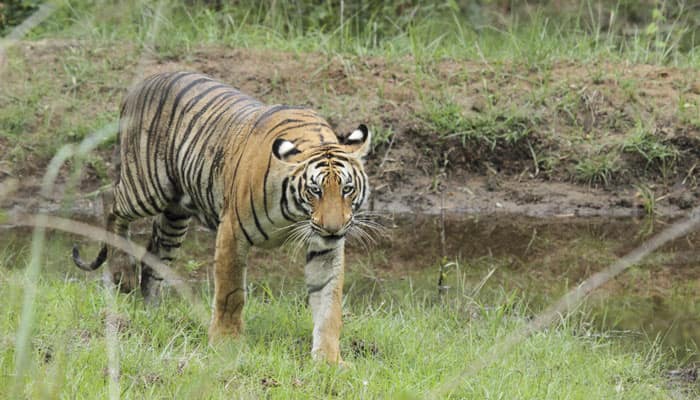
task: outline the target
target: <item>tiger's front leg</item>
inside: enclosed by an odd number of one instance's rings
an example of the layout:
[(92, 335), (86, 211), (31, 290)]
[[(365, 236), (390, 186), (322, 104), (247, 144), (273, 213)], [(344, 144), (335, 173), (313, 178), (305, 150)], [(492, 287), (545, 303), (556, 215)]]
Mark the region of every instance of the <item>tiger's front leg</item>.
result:
[(313, 358), (327, 361), (333, 363), (341, 363), (342, 359), (340, 355), (339, 343), (340, 333), (342, 326), (342, 292), (344, 277), (344, 239), (340, 239), (336, 247), (326, 248), (312, 240), (309, 246), (305, 271), (305, 276), (310, 306), (312, 313), (314, 327), (313, 331), (312, 354)]
[(235, 337), (239, 335), (243, 329), (243, 309), (246, 298), (246, 260), (249, 246), (238, 239), (231, 223), (231, 217), (224, 216), (217, 232), (215, 256), (215, 267), (214, 276), (215, 288), (212, 320), (209, 329), (209, 338), (210, 344), (228, 336)]

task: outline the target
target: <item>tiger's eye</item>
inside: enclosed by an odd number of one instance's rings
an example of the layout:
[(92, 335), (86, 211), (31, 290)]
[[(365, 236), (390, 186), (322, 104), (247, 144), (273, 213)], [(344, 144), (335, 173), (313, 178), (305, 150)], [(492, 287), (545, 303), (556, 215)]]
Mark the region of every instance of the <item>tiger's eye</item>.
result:
[(320, 196), (321, 194), (321, 188), (317, 186), (309, 186), (308, 188), (311, 193), (317, 196)]

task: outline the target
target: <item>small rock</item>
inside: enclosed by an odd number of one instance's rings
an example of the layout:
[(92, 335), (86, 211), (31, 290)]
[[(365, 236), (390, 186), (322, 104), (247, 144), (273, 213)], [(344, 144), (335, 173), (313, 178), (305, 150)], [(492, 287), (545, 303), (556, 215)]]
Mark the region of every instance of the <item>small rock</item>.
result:
[(700, 82), (694, 82), (691, 86), (691, 92), (697, 95), (700, 95)]
[(685, 210), (692, 208), (695, 204), (697, 200), (696, 196), (693, 193), (686, 192), (678, 196), (670, 198), (669, 201), (672, 204), (674, 204), (680, 208), (680, 209)]
[(689, 383), (693, 383), (698, 380), (699, 370), (697, 367), (690, 367), (674, 370), (667, 371), (667, 375), (672, 379), (681, 381)]
[(351, 342), (351, 349), (354, 355), (358, 357), (377, 356), (379, 353), (379, 349), (376, 343), (370, 342), (366, 342), (360, 339), (353, 339)]
[(483, 98), (479, 97), (474, 100), (471, 106), (471, 110), (475, 112), (479, 113), (483, 112), (486, 108), (487, 106), (486, 102)]
[(162, 383), (162, 379), (160, 375), (155, 373), (148, 373), (142, 376), (142, 380), (145, 386), (151, 386), (155, 384)]
[(280, 384), (277, 380), (271, 377), (266, 377), (261, 379), (261, 385), (266, 388), (278, 387)]

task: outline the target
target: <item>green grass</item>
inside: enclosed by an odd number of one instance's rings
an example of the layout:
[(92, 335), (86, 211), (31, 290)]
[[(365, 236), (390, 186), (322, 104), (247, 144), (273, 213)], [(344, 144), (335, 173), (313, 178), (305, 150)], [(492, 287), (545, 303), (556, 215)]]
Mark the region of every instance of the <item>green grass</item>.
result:
[[(415, 3), (387, 2), (346, 4), (342, 16), (337, 2), (300, 1), (264, 3), (245, 1), (218, 9), (203, 2), (125, 0), (117, 3), (98, 0), (56, 0), (57, 12), (30, 33), (30, 40), (47, 39), (50, 45), (31, 49), (10, 49), (0, 92), (0, 145), (8, 149), (2, 161), (9, 163), (14, 173), (36, 173), (62, 144), (75, 143), (115, 118), (123, 93), (137, 75), (143, 55), (152, 72), (154, 63), (175, 63), (180, 68), (197, 68), (218, 76), (228, 68), (219, 56), (244, 48), (284, 50), (289, 58), (313, 55), (309, 62), (311, 83), (295, 81), (296, 75), (266, 71), (256, 78), (264, 83), (256, 94), (264, 101), (311, 105), (334, 123), (360, 120), (375, 128), (375, 146), (387, 146), (395, 133), (410, 141), (414, 130), (426, 131), (443, 139), (428, 142), (444, 148), (425, 153), (444, 154), (461, 143), (464, 151), (478, 143), (477, 150), (464, 159), (477, 165), (497, 159), (525, 161), (510, 170), (529, 169), (532, 175), (565, 181), (615, 183), (638, 179), (686, 175), (691, 153), (657, 137), (652, 128), (635, 122), (653, 120), (691, 134), (698, 125), (696, 88), (691, 78), (677, 83), (680, 97), (676, 109), (648, 113), (666, 99), (640, 93), (646, 90), (643, 71), (626, 74), (622, 65), (644, 63), (692, 68), (700, 67), (700, 54), (693, 35), (699, 12), (692, 9), (680, 14), (678, 5), (664, 4), (644, 10), (627, 2), (573, 3), (556, 13), (547, 0), (532, 9), (515, 5), (510, 13), (502, 14), (495, 3), (465, 8), (454, 2)], [(620, 159), (604, 155), (585, 160), (587, 143), (600, 140), (606, 148), (617, 146)], [(99, 177), (105, 180), (105, 164), (93, 158)], [(572, 61), (582, 67), (573, 72), (566, 66)], [(113, 140), (101, 146), (103, 159)], [(334, 69), (339, 63), (343, 67), (340, 79)], [(638, 168), (639, 156), (646, 162), (645, 168)], [(214, 54), (211, 65), (201, 61)], [(585, 68), (588, 77), (578, 76)]]
[(619, 163), (619, 155), (614, 151), (602, 151), (580, 159), (575, 166), (575, 175), (579, 181), (590, 184), (599, 183), (607, 185), (620, 168)]
[[(6, 140), (9, 145), (4, 160), (16, 167), (29, 169), (33, 174), (35, 169), (41, 169), (60, 147), (69, 143), (77, 143), (90, 134), (117, 120), (118, 105), (125, 86), (129, 84), (130, 75), (118, 72), (132, 55), (128, 46), (116, 57), (105, 57), (110, 51), (109, 46), (100, 47), (62, 46), (59, 54), (51, 52), (51, 46), (31, 60), (15, 54), (16, 49), (10, 49), (8, 60), (4, 73), (14, 77), (0, 85), (0, 140)], [(117, 140), (115, 136), (103, 144), (102, 149), (111, 148)], [(92, 159), (93, 164), (100, 164), (102, 160)]]
[(665, 176), (667, 171), (673, 167), (679, 155), (678, 150), (671, 144), (665, 143), (654, 130), (656, 128), (647, 126), (643, 122), (638, 122), (634, 133), (625, 139), (622, 148), (622, 152), (635, 154), (641, 157), (645, 160), (647, 168), (653, 167), (659, 169)]
[[(186, 55), (195, 47), (205, 44), (223, 44), (239, 47), (260, 47), (298, 51), (316, 51), (329, 54), (381, 55), (387, 57), (412, 56), (421, 63), (448, 57), (460, 59), (519, 60), (535, 68), (544, 68), (555, 60), (627, 60), (637, 63), (658, 63), (690, 66), (698, 63), (700, 56), (694, 35), (697, 10), (668, 7), (658, 10), (664, 20), (649, 14), (647, 9), (635, 10), (633, 6), (612, 1), (605, 4), (605, 11), (613, 13), (614, 17), (598, 12), (594, 2), (583, 2), (557, 14), (546, 4), (536, 9), (514, 6), (512, 14), (499, 15), (497, 6), (487, 5), (462, 8), (455, 2), (414, 3), (410, 2), (346, 2), (342, 14), (339, 3), (310, 1), (264, 3), (244, 1), (218, 9), (193, 2), (165, 1), (160, 9), (155, 2), (129, 0), (118, 3), (80, 0), (58, 0), (59, 13), (34, 33), (35, 37), (88, 37), (98, 40), (130, 40), (145, 44), (153, 38), (156, 50), (163, 56)], [(156, 19), (160, 26), (155, 34), (149, 28)], [(644, 21), (635, 25), (629, 21), (641, 16)]]
[[(175, 296), (167, 297), (158, 308), (148, 308), (138, 296), (117, 295), (115, 308), (99, 282), (99, 273), (86, 274), (72, 267), (68, 255), (71, 238), (60, 235), (47, 243), (35, 301), (38, 306), (31, 335), (29, 367), (20, 383), (15, 380), (15, 342), (21, 314), (28, 251), (23, 233), (6, 237), (0, 256), (0, 296), (6, 299), (0, 325), (0, 396), (34, 398), (53, 397), (88, 398), (109, 396), (108, 345), (104, 323), (110, 314), (116, 322), (120, 375), (119, 384), (122, 398), (423, 398), (486, 355), (492, 346), (527, 322), (540, 306), (530, 307), (534, 292), (508, 291), (503, 283), (514, 279), (508, 267), (513, 261), (485, 258), (451, 268), (446, 279), (452, 287), (443, 299), (437, 298), (432, 269), (389, 280), (371, 266), (373, 257), (352, 261), (348, 268), (341, 351), (349, 367), (339, 368), (313, 362), (310, 357), (312, 321), (305, 297), (301, 267), (283, 267), (275, 260), (256, 264), (249, 286), (249, 299), (245, 313), (246, 331), (242, 338), (214, 348), (207, 344), (207, 327), (200, 323), (191, 304)], [(668, 382), (663, 373), (674, 364), (658, 341), (622, 336), (592, 327), (589, 311), (579, 310), (515, 346), (511, 352), (464, 379), (447, 398), (587, 399), (591, 398), (664, 399), (674, 395), (693, 397), (692, 386), (679, 390)], [(202, 267), (188, 260), (201, 257), (188, 247), (181, 263), (189, 274)], [(207, 255), (200, 242), (212, 239), (211, 235), (194, 235), (188, 244)], [(505, 263), (484, 286), (480, 274), (496, 266), (495, 262)], [(199, 293), (208, 304), (211, 294), (208, 285), (198, 282)], [(583, 253), (577, 246), (568, 266), (579, 264)], [(602, 257), (596, 241), (589, 245), (590, 258)]]
[(489, 107), (481, 112), (473, 112), (469, 114), (464, 114), (462, 106), (450, 100), (429, 102), (426, 106), (426, 110), (421, 115), (427, 126), (440, 136), (450, 138), (458, 138), (464, 147), (469, 141), (484, 144), (493, 150), (498, 144), (512, 145), (517, 144), (531, 135), (534, 127), (538, 121), (538, 117), (533, 114), (528, 115), (525, 111), (515, 109), (505, 110), (494, 107)]
[[(190, 316), (190, 306), (178, 298), (169, 298), (157, 309), (146, 308), (138, 298), (118, 295), (116, 311), (108, 308), (104, 290), (94, 281), (79, 279), (61, 280), (43, 276), (39, 283), (37, 303), (39, 308), (31, 342), (32, 347), (30, 367), (16, 394), (27, 397), (107, 397), (107, 354), (104, 323), (107, 313), (116, 313), (121, 391), (124, 398), (259, 398), (355, 398), (420, 397), (461, 371), (472, 360), (477, 360), (490, 346), (525, 321), (528, 308), (513, 295), (503, 296), (495, 304), (468, 298), (443, 304), (424, 293), (406, 290), (401, 297), (377, 299), (355, 298), (345, 306), (345, 325), (341, 346), (345, 359), (353, 365), (340, 369), (312, 362), (309, 355), (311, 323), (310, 313), (304, 306), (303, 285), (294, 285), (266, 297), (254, 285), (246, 311), (246, 332), (244, 338), (216, 348), (207, 346), (206, 329)], [(585, 399), (590, 398), (668, 398), (662, 375), (663, 360), (654, 347), (645, 354), (633, 353), (614, 340), (588, 332), (578, 316), (566, 318), (554, 328), (531, 336), (511, 353), (467, 379), (448, 397), (457, 398)], [(14, 356), (12, 345), (20, 316), (23, 270), (8, 270), (0, 269), (0, 295), (8, 300), (0, 324), (0, 388), (16, 388), (13, 376)]]

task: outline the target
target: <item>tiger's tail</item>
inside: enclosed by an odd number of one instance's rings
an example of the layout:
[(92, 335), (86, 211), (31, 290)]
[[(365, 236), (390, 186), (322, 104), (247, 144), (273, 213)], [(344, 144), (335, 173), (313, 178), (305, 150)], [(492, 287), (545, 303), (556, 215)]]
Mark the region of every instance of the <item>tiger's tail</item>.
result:
[(80, 256), (80, 252), (77, 244), (74, 244), (72, 250), (72, 256), (73, 260), (77, 267), (83, 270), (88, 271), (93, 271), (99, 268), (104, 262), (107, 258), (108, 252), (107, 244), (103, 242), (101, 248), (96, 258), (92, 262), (88, 263), (82, 260)]
[[(73, 262), (81, 269), (85, 271), (93, 271), (101, 267), (107, 259), (109, 252), (107, 249), (107, 243), (103, 241), (99, 252), (94, 260), (90, 263), (85, 262), (80, 256), (80, 250), (77, 243), (73, 243)], [(102, 204), (112, 204), (114, 201), (114, 194), (112, 190), (108, 190), (102, 193)], [(107, 208), (105, 206), (105, 218), (107, 225), (107, 231), (111, 232), (112, 223), (114, 218), (111, 213), (106, 212)]]

